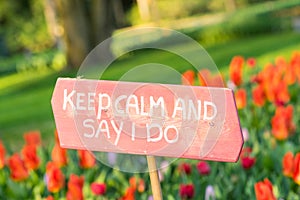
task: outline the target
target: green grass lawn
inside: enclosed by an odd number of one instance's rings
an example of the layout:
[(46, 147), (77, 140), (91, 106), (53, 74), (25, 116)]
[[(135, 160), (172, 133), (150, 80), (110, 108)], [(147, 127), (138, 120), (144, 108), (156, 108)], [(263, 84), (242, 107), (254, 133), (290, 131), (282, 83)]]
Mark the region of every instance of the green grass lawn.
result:
[[(76, 72), (55, 72), (50, 70), (43, 73), (35, 73), (33, 72), (25, 74), (19, 73), (6, 76), (0, 78), (0, 139), (14, 148), (18, 148), (21, 142), (22, 134), (27, 131), (37, 129), (41, 131), (44, 141), (52, 141), (52, 136), (55, 126), (50, 101), (52, 93), (57, 77), (63, 76), (72, 77), (76, 77)], [(260, 65), (273, 60), (277, 56), (282, 55), (288, 58), (294, 50), (300, 50), (300, 33), (280, 33), (272, 35), (265, 35), (249, 38), (240, 39), (224, 43), (214, 46), (206, 47), (206, 49), (221, 71), (226, 74), (228, 65), (231, 59), (235, 55), (242, 55), (246, 57), (256, 57)], [(183, 59), (170, 53), (156, 50), (148, 50), (144, 52), (137, 52), (125, 56), (117, 60), (105, 73), (102, 79), (117, 80), (124, 74), (134, 67), (149, 63), (160, 63), (171, 67), (181, 73), (190, 68), (190, 64)], [(162, 82), (162, 77), (158, 77), (160, 73), (150, 74), (142, 70), (136, 70), (134, 76), (124, 80), (141, 81), (155, 80), (152, 77), (150, 80), (148, 76), (158, 76), (157, 81)], [(183, 43), (179, 48), (188, 49)], [(172, 80), (166, 80), (165, 83), (173, 83)]]

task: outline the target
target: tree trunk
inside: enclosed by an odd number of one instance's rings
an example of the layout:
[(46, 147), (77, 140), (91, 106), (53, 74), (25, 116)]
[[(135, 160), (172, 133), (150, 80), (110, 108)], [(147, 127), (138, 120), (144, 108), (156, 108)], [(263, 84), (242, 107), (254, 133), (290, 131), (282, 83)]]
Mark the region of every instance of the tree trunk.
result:
[(114, 28), (114, 19), (112, 9), (112, 2), (109, 0), (57, 0), (57, 6), (63, 28), (64, 28), (64, 38), (68, 63), (70, 67), (75, 68), (80, 67), (81, 63), (92, 49), (101, 42), (107, 38), (111, 35)]
[(126, 20), (125, 20), (126, 18), (124, 8), (122, 4), (122, 1), (120, 0), (114, 0), (112, 1), (113, 5), (113, 9), (114, 17), (116, 21), (116, 25), (119, 27), (124, 27), (126, 24)]

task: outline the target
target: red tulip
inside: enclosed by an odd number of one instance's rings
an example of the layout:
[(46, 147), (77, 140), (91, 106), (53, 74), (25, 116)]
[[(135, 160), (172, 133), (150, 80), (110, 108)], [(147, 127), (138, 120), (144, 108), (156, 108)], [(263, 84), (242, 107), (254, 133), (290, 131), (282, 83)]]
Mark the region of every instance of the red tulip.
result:
[(191, 70), (188, 70), (182, 74), (182, 84), (185, 85), (194, 85), (195, 73), (195, 72)]
[(35, 170), (39, 167), (40, 163), (40, 160), (37, 154), (37, 147), (33, 145), (25, 145), (22, 150), (22, 154), (25, 164), (26, 168), (31, 170)]
[(5, 165), (5, 158), (6, 150), (2, 142), (0, 140), (0, 169), (2, 169)]
[(82, 176), (79, 177), (79, 176), (72, 174), (71, 175), (68, 184), (68, 190), (66, 198), (68, 200), (83, 200), (83, 194), (82, 190), (84, 182), (84, 177)]
[(59, 145), (59, 139), (57, 130), (54, 131), (55, 139), (55, 143), (58, 143)]
[(235, 97), (236, 105), (238, 109), (244, 109), (242, 108), (246, 107), (247, 103), (247, 97), (246, 90), (244, 89), (240, 89), (235, 92)]
[(200, 70), (198, 74), (199, 83), (201, 86), (218, 87), (225, 87), (224, 80), (221, 74), (212, 75), (210, 71), (207, 69), (202, 69), (204, 70)]
[(32, 131), (25, 133), (23, 136), (26, 143), (26, 144), (31, 146), (32, 145), (37, 146), (41, 145), (41, 141), (40, 132), (38, 131)]
[(49, 195), (45, 200), (55, 200), (53, 196)]
[(294, 52), (291, 58), (290, 63), (291, 67), (295, 73), (296, 76), (298, 80), (299, 83), (300, 81), (300, 52)]
[(275, 115), (272, 119), (271, 124), (272, 122), (272, 133), (276, 139), (280, 140), (284, 140), (287, 139), (288, 136), (295, 131), (295, 126), (292, 120), (293, 118), (293, 106), (290, 105), (285, 108), (286, 107), (277, 107), (275, 114)]
[(52, 156), (52, 160), (57, 166), (61, 167), (66, 165), (67, 163), (67, 150), (60, 147), (61, 146), (57, 143), (56, 143), (52, 151), (51, 158)]
[(275, 61), (275, 65), (281, 70), (284, 75), (283, 78), (282, 76), (284, 82), (288, 85), (291, 85), (295, 83), (296, 81), (296, 69), (282, 57), (277, 57)]
[(145, 183), (143, 179), (139, 179), (138, 185), (136, 186), (138, 186), (137, 189), (139, 193), (141, 193), (145, 191)]
[(128, 187), (126, 190), (126, 191), (124, 195), (121, 199), (122, 200), (135, 200), (135, 189), (131, 187)]
[(242, 81), (242, 71), (244, 63), (244, 58), (240, 56), (236, 56), (232, 58), (229, 68), (230, 78), (235, 85), (237, 86), (241, 85)]
[(143, 179), (139, 178), (137, 178), (133, 176), (133, 178), (132, 176), (129, 180), (130, 187), (134, 189), (135, 190), (137, 189), (140, 193), (144, 192), (145, 188), (145, 183)]
[(284, 105), (284, 104), (289, 102), (290, 98), (290, 95), (288, 89), (288, 84), (283, 81), (281, 81), (277, 84), (273, 84), (273, 90), (275, 99), (274, 102), (276, 106), (280, 106)]
[(97, 183), (95, 182), (91, 184), (91, 192), (92, 190), (93, 194), (97, 195), (101, 196), (99, 195), (104, 195), (106, 192), (106, 185), (103, 183)]
[(267, 178), (262, 181), (255, 184), (255, 189), (256, 199), (259, 200), (276, 200), (275, 195), (274, 197), (272, 184)]
[(179, 193), (181, 198), (184, 199), (192, 199), (194, 196), (194, 185), (192, 184), (185, 184), (187, 185), (181, 184), (183, 185), (180, 185)]
[(248, 66), (252, 68), (256, 65), (256, 59), (254, 58), (248, 58), (247, 61), (246, 61)]
[(132, 176), (134, 177), (132, 177), (129, 179), (129, 183), (130, 187), (134, 189), (135, 190), (136, 190), (137, 182), (136, 177)]
[(252, 151), (252, 149), (248, 147), (246, 147), (242, 150), (240, 158), (242, 167), (245, 169), (250, 169), (255, 163), (256, 159), (250, 156), (250, 155)]
[(206, 175), (210, 174), (210, 167), (208, 163), (204, 161), (199, 161), (201, 162), (198, 162), (197, 166), (198, 172), (202, 175)]
[(57, 165), (53, 162), (48, 162), (46, 168), (46, 183), (48, 191), (55, 193), (59, 191), (64, 187), (65, 179), (65, 178), (62, 172)]
[(292, 152), (287, 152), (284, 156), (282, 160), (283, 174), (288, 177), (293, 177), (294, 167), (294, 157)]
[(300, 153), (297, 153), (294, 159), (294, 169), (293, 178), (294, 182), (298, 184), (299, 186), (300, 184)]
[(261, 83), (263, 85), (266, 96), (269, 101), (274, 103), (277, 106), (281, 106), (287, 103), (290, 99), (290, 95), (288, 89), (288, 83), (282, 78), (286, 75), (285, 72), (286, 70), (279, 66), (273, 66), (272, 64), (268, 64), (260, 74), (262, 80)]
[(191, 165), (188, 163), (181, 163), (183, 164), (179, 165), (179, 168), (178, 168), (180, 172), (182, 172), (188, 175), (191, 174), (191, 169), (192, 171)]
[(96, 165), (96, 161), (94, 155), (90, 152), (86, 150), (78, 150), (79, 162), (79, 166), (83, 168), (91, 168), (95, 166)]
[(256, 160), (254, 159), (256, 158), (247, 157), (243, 157), (245, 158), (241, 158), (242, 167), (245, 169), (249, 169), (250, 168), (254, 165)]
[(264, 105), (265, 103), (265, 97), (266, 99), (265, 95), (264, 90), (262, 85), (258, 85), (258, 86), (254, 88), (252, 92), (253, 100), (253, 101), (255, 105), (260, 107)]
[(25, 164), (24, 162), (19, 155), (20, 154), (15, 154), (11, 156), (8, 161), (8, 165), (10, 169), (11, 174), (11, 178), (15, 181), (20, 181), (24, 180), (28, 178), (29, 174), (25, 166)]
[(286, 72), (283, 78), (285, 80), (283, 81), (287, 83), (287, 85), (290, 85), (295, 84), (295, 83), (297, 79), (297, 73), (296, 71), (297, 69), (290, 65), (288, 65), (288, 69), (287, 67)]

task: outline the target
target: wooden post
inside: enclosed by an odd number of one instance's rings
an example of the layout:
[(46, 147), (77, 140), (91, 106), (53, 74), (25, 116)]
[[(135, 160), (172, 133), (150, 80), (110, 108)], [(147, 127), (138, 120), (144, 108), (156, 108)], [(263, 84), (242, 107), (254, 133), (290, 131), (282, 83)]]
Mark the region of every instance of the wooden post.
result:
[(152, 191), (154, 200), (162, 200), (162, 195), (161, 190), (160, 183), (158, 175), (158, 170), (156, 164), (155, 157), (153, 156), (147, 156), (148, 167), (149, 171), (150, 178)]

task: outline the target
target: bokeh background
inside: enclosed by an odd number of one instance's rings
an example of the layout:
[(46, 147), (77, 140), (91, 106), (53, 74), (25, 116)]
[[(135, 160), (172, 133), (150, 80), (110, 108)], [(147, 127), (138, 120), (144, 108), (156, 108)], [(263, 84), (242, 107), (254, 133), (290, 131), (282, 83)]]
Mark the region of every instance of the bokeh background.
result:
[[(7, 1), (2, 0), (0, 4), (0, 139), (9, 152), (19, 151), (24, 143), (23, 138), (24, 133), (33, 130), (40, 130), (43, 145), (52, 145), (56, 142), (54, 138), (55, 125), (50, 102), (56, 79), (60, 77), (75, 77), (78, 69), (84, 59), (93, 48), (104, 40), (113, 35), (139, 27), (160, 27), (173, 29), (181, 32), (191, 37), (204, 47), (215, 62), (223, 76), (226, 84), (229, 79), (229, 68), (232, 58), (238, 55), (255, 60), (256, 72), (264, 68), (266, 63), (274, 62), (278, 55), (289, 61), (293, 52), (300, 50), (300, 0), (275, 0), (271, 1), (261, 0), (152, 0), (30, 0)], [(117, 59), (105, 73), (102, 79), (113, 80), (118, 80), (122, 75), (135, 66), (152, 62), (164, 64), (173, 68), (182, 74), (193, 67), (180, 57), (164, 51), (152, 49), (131, 52)], [(146, 36), (137, 35), (125, 38), (119, 38), (113, 41), (110, 46), (112, 57), (118, 53), (114, 51), (115, 47), (126, 49), (130, 46), (142, 45), (144, 43), (160, 42), (170, 36), (158, 37), (150, 34)], [(259, 121), (247, 124), (249, 115), (244, 111), (240, 113), (242, 125), (256, 126), (255, 133), (264, 125), (256, 125)], [(253, 182), (262, 180), (262, 176), (252, 181), (246, 192), (241, 188), (235, 196), (246, 194), (251, 197), (254, 195)], [(219, 176), (218, 171), (231, 173), (232, 167), (223, 166), (215, 170), (215, 176)], [(294, 199), (299, 195), (299, 186), (293, 186)], [(231, 181), (236, 181), (237, 177), (231, 177), (228, 183), (230, 188)], [(185, 44), (180, 44), (180, 48), (190, 50)], [(272, 163), (281, 169), (281, 163)], [(270, 125), (270, 116), (268, 121), (262, 121)], [(227, 197), (235, 193), (228, 192)], [(276, 194), (281, 195), (279, 188)], [(297, 153), (296, 145), (293, 152)], [(288, 190), (283, 195), (289, 195)], [(272, 173), (271, 169), (265, 174)], [(297, 109), (293, 113), (297, 116)], [(261, 111), (261, 118), (265, 114)], [(295, 89), (294, 94), (300, 91)], [(252, 140), (250, 147), (255, 143)]]

